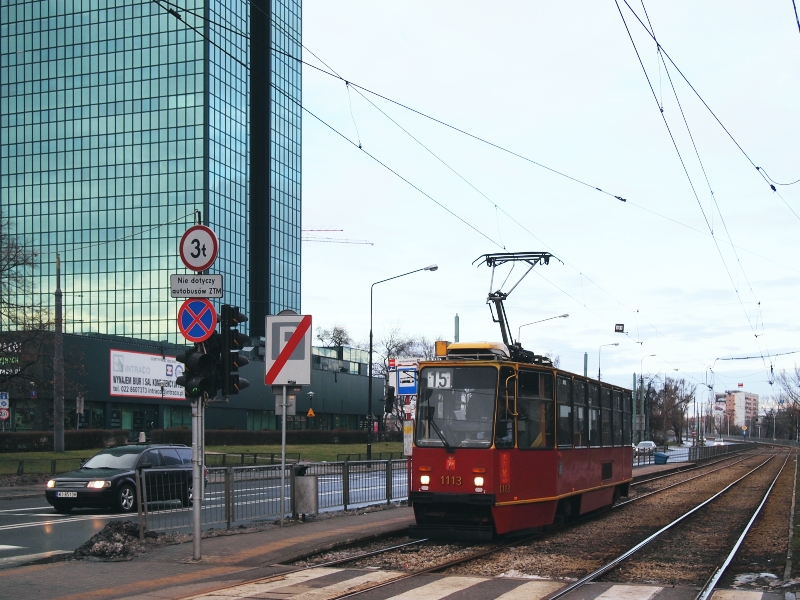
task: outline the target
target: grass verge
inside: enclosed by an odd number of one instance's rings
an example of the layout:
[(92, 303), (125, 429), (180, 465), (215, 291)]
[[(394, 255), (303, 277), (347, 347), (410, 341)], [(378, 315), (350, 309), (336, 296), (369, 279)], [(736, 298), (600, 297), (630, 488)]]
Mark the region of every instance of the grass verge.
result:
[[(50, 473), (51, 460), (57, 460), (57, 470), (62, 471), (79, 467), (80, 459), (88, 459), (102, 449), (78, 450), (60, 453), (50, 452), (17, 452), (0, 454), (0, 474), (17, 474), (18, 461), (25, 460), (25, 473)], [(300, 445), (287, 445), (287, 453), (300, 454), (301, 460), (316, 462), (337, 460), (338, 454), (366, 454), (366, 444), (332, 444)], [(281, 451), (280, 445), (249, 446), (207, 446), (205, 451), (210, 452), (237, 454), (262, 454), (275, 453), (279, 455)], [(402, 442), (374, 442), (372, 446), (373, 455), (377, 457), (381, 453), (402, 452), (403, 446)], [(68, 469), (61, 466), (68, 465)]]

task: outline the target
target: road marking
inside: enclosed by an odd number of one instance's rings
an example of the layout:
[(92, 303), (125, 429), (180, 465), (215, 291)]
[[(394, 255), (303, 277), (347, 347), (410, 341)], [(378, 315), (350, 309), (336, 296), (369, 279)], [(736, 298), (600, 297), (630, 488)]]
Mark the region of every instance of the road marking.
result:
[(482, 582), (487, 581), (487, 578), (473, 577), (447, 577), (435, 581), (429, 584), (409, 590), (397, 596), (391, 596), (392, 600), (438, 600), (444, 597), (475, 585)]
[(36, 507), (26, 508), (6, 509), (0, 510), (0, 513), (6, 513), (26, 511), (41, 510), (52, 508), (51, 506), (48, 505)]
[(190, 600), (225, 598), (242, 598), (251, 597), (256, 594), (262, 594), (289, 587), (301, 585), (311, 580), (338, 572), (343, 569), (327, 568), (313, 568), (304, 571), (275, 576), (256, 581), (211, 592), (191, 597)]
[(594, 600), (650, 600), (664, 588), (661, 587), (634, 585), (614, 585), (598, 596)]
[(534, 598), (542, 598), (561, 588), (565, 585), (559, 582), (551, 581), (531, 581), (523, 584), (514, 589), (499, 596), (494, 600), (531, 600)]
[(130, 513), (122, 515), (107, 516), (99, 515), (89, 515), (74, 517), (67, 517), (59, 519), (24, 523), (13, 524), (0, 526), (0, 531), (4, 531), (8, 530), (43, 526), (56, 524), (76, 522), (80, 521), (99, 520), (106, 520), (131, 517)]
[(20, 563), (25, 563), (49, 558), (68, 554), (72, 555), (73, 551), (62, 551), (52, 551), (2, 558), (0, 558), (0, 568), (11, 567), (18, 565)]
[(762, 592), (737, 590), (716, 590), (711, 597), (711, 600), (761, 600), (763, 596)]
[(18, 549), (26, 548), (24, 547), (12, 545), (0, 545), (0, 551)]
[(352, 578), (348, 580), (330, 585), (319, 589), (313, 589), (295, 596), (292, 596), (292, 600), (327, 600), (345, 593), (355, 592), (362, 588), (368, 588), (375, 584), (399, 577), (403, 573), (390, 571), (375, 571), (370, 573)]

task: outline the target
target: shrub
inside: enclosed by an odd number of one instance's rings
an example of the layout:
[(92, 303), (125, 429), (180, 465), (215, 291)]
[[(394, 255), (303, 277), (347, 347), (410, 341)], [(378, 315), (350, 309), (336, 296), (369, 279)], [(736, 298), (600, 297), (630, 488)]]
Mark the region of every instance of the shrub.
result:
[[(66, 430), (64, 438), (65, 444), (65, 450), (72, 450), (93, 449), (125, 444), (128, 436), (128, 431), (116, 430), (83, 429), (81, 430)], [(53, 451), (53, 431), (24, 431), (22, 432), (0, 432), (0, 452), (41, 451)]]

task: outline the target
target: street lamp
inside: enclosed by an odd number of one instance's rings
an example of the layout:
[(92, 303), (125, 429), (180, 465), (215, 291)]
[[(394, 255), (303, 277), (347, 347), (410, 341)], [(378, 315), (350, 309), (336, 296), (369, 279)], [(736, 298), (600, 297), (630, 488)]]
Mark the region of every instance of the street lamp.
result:
[(600, 367), (601, 355), (601, 349), (602, 347), (611, 346), (617, 346), (620, 344), (618, 343), (609, 343), (611, 344), (606, 344), (602, 345), (599, 347), (598, 358), (598, 381), (601, 381), (601, 371)]
[(532, 322), (521, 325), (518, 329), (518, 335), (517, 342), (520, 343), (521, 341), (521, 328), (529, 325), (539, 323), (550, 320), (561, 318), (568, 318), (570, 314), (564, 314), (552, 317)]
[(371, 445), (373, 429), (372, 398), (373, 357), (373, 290), (375, 285), (422, 271), (434, 271), (438, 270), (438, 265), (434, 264), (418, 269), (382, 280), (372, 283), (370, 290), (370, 319), (369, 342), (368, 371), (368, 422), (367, 455), (367, 460), (371, 460)]

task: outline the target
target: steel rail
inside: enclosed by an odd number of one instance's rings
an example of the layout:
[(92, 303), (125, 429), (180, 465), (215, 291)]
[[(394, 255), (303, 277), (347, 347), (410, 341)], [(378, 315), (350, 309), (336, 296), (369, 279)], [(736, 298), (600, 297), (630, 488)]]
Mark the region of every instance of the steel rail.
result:
[(765, 461), (741, 477), (737, 479), (712, 496), (657, 531), (638, 544), (610, 562), (575, 582), (561, 589), (546, 596), (544, 600), (556, 600), (594, 580), (617, 567), (621, 563), (669, 530), (690, 516), (715, 500), (775, 458), (778, 454), (774, 454)]
[(772, 482), (765, 494), (761, 502), (754, 512), (737, 541), (723, 563), (709, 579), (695, 598), (695, 600), (708, 600), (713, 592), (717, 583), (725, 571), (732, 561), (738, 550), (766, 502), (770, 495), (778, 479), (782, 473), (792, 453), (787, 453), (787, 456), (780, 470)]
[(614, 509), (620, 508), (648, 497), (681, 485), (734, 466), (750, 458), (754, 458), (756, 456), (747, 456), (733, 463), (719, 467), (710, 471), (698, 474), (692, 477), (686, 479), (649, 492), (644, 493), (631, 499), (613, 505), (611, 508)]
[[(321, 567), (328, 567), (353, 561), (383, 553), (388, 551), (419, 544), (429, 541), (427, 537), (409, 542), (388, 547), (322, 563), (318, 563), (310, 565), (288, 569), (280, 572), (253, 580), (247, 583), (265, 583), (278, 580), (290, 574)], [(226, 586), (217, 588), (208, 593), (215, 593), (240, 586), (243, 582), (239, 581)], [(265, 568), (260, 565), (258, 566), (246, 568), (235, 572), (238, 574), (245, 572)], [(333, 548), (326, 551), (335, 550)], [(190, 596), (194, 597), (195, 593)]]
[[(329, 598), (326, 600), (343, 600), (354, 597), (373, 590), (391, 585), (400, 581), (426, 574), (438, 572), (500, 551), (509, 547), (524, 544), (542, 536), (541, 532), (525, 538), (520, 538), (501, 545), (429, 567), (400, 575), (388, 580), (372, 584), (364, 584), (359, 589), (351, 590)], [(732, 465), (728, 465), (714, 470), (709, 473), (703, 473), (684, 481), (660, 489), (639, 497), (636, 500), (655, 494), (675, 486), (726, 468)], [(335, 564), (358, 560), (358, 556), (340, 561)], [(773, 457), (769, 459), (748, 473), (748, 475), (768, 462)], [(634, 499), (613, 507), (628, 505)], [(751, 457), (745, 457), (735, 463), (741, 462)], [(591, 518), (597, 515), (592, 515), (587, 518)], [(314, 567), (325, 565), (318, 564)]]
[(359, 589), (345, 592), (341, 594), (327, 598), (326, 600), (341, 600), (349, 598), (405, 580), (425, 574), (432, 573), (465, 563), (478, 558), (492, 554), (509, 547), (527, 543), (540, 536), (542, 534), (539, 533), (525, 538), (519, 538), (513, 541), (488, 549), (477, 552), (470, 555), (435, 565), (422, 569), (413, 571), (385, 581), (373, 584), (367, 584)]
[(754, 450), (742, 450), (744, 451), (734, 452), (727, 455), (721, 459), (690, 467), (682, 468), (672, 472), (647, 479), (636, 481), (631, 483), (631, 487), (648, 483), (683, 473), (712, 466), (731, 459), (739, 457), (744, 453), (752, 453)]

